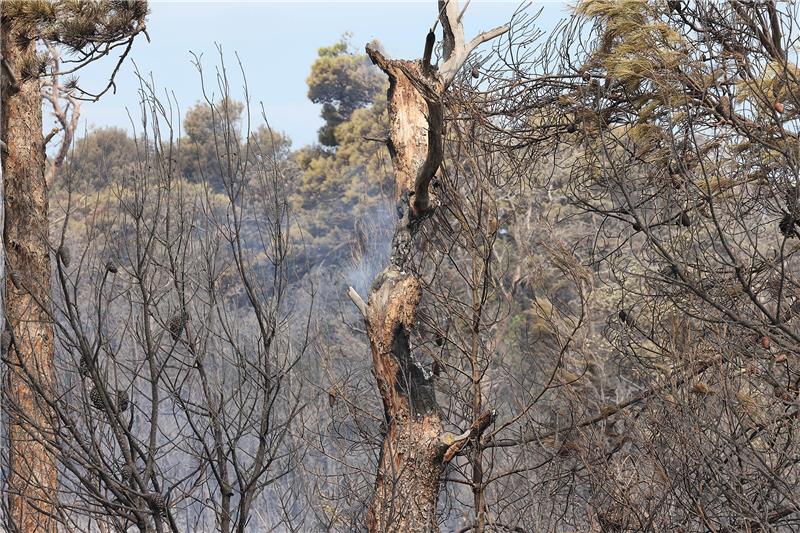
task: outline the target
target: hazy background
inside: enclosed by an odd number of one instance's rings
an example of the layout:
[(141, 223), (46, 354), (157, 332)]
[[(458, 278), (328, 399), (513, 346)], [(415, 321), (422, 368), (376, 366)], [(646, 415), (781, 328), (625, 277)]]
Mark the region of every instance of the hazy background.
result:
[[(229, 68), (233, 66), (234, 52), (238, 53), (246, 72), (253, 105), (263, 102), (272, 127), (289, 135), (295, 148), (314, 142), (320, 125), (319, 106), (308, 101), (306, 80), (319, 48), (333, 44), (346, 32), (351, 33), (352, 46), (360, 51), (369, 40), (377, 38), (391, 57), (413, 59), (421, 56), (427, 30), (435, 20), (434, 0), (395, 2), (374, 0), (366, 2), (319, 1), (315, 2), (151, 2), (151, 15), (148, 20), (148, 32), (152, 40), (137, 39), (130, 54), (142, 74), (152, 75), (157, 86), (173, 92), (180, 106), (180, 116), (201, 97), (197, 71), (193, 66), (191, 53), (202, 54), (208, 75), (214, 75), (213, 66), (218, 60), (214, 42), (222, 45)], [(86, 103), (82, 108), (80, 134), (95, 127), (119, 126), (130, 130), (130, 121), (126, 108), (130, 108), (134, 117), (139, 117), (134, 63), (128, 58), (117, 77), (117, 93), (105, 95), (98, 103)], [(464, 17), (466, 38), (507, 22), (521, 2), (472, 0)], [(103, 87), (110, 68), (107, 60), (98, 62), (81, 72), (80, 85), (91, 92)], [(533, 2), (530, 11), (543, 10), (537, 24), (545, 30), (566, 14), (567, 4), (563, 2)]]

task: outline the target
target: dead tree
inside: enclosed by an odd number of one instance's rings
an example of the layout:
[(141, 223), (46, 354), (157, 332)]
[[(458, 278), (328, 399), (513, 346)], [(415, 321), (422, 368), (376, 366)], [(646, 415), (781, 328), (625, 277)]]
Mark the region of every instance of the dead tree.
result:
[[(44, 443), (56, 452), (61, 474), (57, 512), (59, 526), (69, 531), (132, 530), (150, 533), (205, 530), (209, 523), (222, 533), (275, 529), (295, 518), (270, 500), (274, 494), (294, 494), (286, 489), (300, 454), (290, 433), (303, 406), (292, 373), (305, 351), (308, 337), (290, 312), (287, 266), (292, 256), (288, 228), (289, 213), (284, 186), (289, 179), (268, 125), (262, 143), (249, 129), (242, 131), (221, 105), (207, 97), (213, 119), (222, 126), (214, 138), (226, 188), (223, 194), (209, 194), (210, 184), (192, 184), (181, 175), (176, 162), (185, 158), (175, 137), (178, 127), (151, 83), (141, 82), (143, 124), (137, 136), (136, 160), (109, 177), (108, 190), (124, 191), (115, 203), (94, 202), (99, 194), (79, 182), (90, 179), (68, 160), (60, 181), (66, 188), (54, 197), (53, 206), (66, 214), (57, 248), (74, 254), (58, 253), (51, 320), (56, 324), (57, 363), (62, 369), (55, 381), (56, 394), (46, 401), (59, 423), (57, 437)], [(232, 102), (224, 62), (216, 86), (202, 88)], [(76, 222), (88, 228), (85, 234), (67, 229)]]
[(390, 125), (388, 144), (394, 170), (400, 218), (394, 234), (390, 264), (376, 276), (366, 304), (351, 288), (350, 296), (364, 316), (371, 348), (373, 369), (383, 403), (387, 430), (383, 441), (373, 495), (369, 506), (367, 525), (370, 531), (437, 531), (436, 511), (440, 481), (444, 467), (466, 440), (482, 432), (491, 420), (491, 413), (476, 417), (472, 428), (453, 441), (444, 438), (443, 425), (436, 401), (431, 374), (425, 370), (410, 350), (409, 335), (416, 318), (422, 292), (419, 275), (409, 269), (408, 259), (420, 226), (436, 207), (436, 199), (428, 189), (443, 160), (444, 116), (443, 99), (444, 93), (475, 47), (506, 32), (506, 25), (483, 33), (466, 43), (460, 18), (463, 14), (456, 1), (439, 1), (439, 18), (443, 31), (443, 64), (438, 68), (431, 64), (435, 27), (428, 33), (423, 60), (389, 60), (378, 50), (368, 45), (367, 54), (389, 77), (390, 85), (388, 92)]
[(621, 443), (601, 462), (586, 465), (591, 478), (587, 503), (603, 530), (771, 531), (792, 529), (798, 524), (797, 487), (800, 461), (796, 448), (799, 387), (798, 283), (797, 208), (799, 91), (797, 5), (772, 2), (679, 2), (627, 4), (586, 0), (578, 5), (578, 15), (556, 36), (550, 77), (527, 78), (525, 100), (540, 103), (525, 113), (536, 134), (572, 151), (560, 164), (569, 176), (567, 192), (574, 204), (596, 218), (593, 258), (608, 271), (605, 279), (620, 307), (608, 320), (607, 335), (632, 387), (612, 404), (575, 425), (587, 434), (608, 423)]

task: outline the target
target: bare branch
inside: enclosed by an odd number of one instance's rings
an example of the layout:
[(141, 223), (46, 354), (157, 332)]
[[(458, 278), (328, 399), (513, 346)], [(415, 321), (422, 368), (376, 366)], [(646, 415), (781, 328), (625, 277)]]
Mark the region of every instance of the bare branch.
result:
[(367, 305), (355, 289), (351, 285), (348, 288), (348, 295), (353, 303), (357, 307), (361, 314), (366, 320), (367, 316)]
[(478, 416), (467, 431), (454, 439), (455, 441), (448, 448), (443, 457), (443, 462), (448, 463), (462, 450), (471, 439), (477, 439), (495, 419), (496, 415), (496, 411), (484, 411), (480, 416)]
[(443, 46), (444, 50), (444, 61), (439, 71), (445, 86), (449, 85), (463, 66), (471, 53), (476, 47), (505, 33), (509, 30), (509, 25), (504, 25), (479, 34), (465, 45), (463, 25), (461, 19), (469, 3), (467, 2), (463, 10), (459, 10), (457, 0), (444, 0), (439, 2), (440, 8), (440, 18), (444, 32)]
[(435, 43), (435, 34), (432, 28), (428, 33), (426, 37), (426, 41), (423, 56), (423, 66), (427, 69), (431, 68), (431, 63), (430, 63), (434, 45)]

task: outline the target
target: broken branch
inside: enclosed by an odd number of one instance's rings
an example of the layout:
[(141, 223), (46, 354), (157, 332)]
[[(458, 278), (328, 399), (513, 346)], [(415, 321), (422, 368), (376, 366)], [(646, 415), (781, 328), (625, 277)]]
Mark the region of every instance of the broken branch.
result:
[(428, 69), (431, 67), (431, 63), (430, 63), (435, 42), (435, 34), (432, 28), (427, 34), (426, 39), (423, 57), (423, 66)]
[(481, 33), (474, 37), (466, 47), (466, 53), (469, 54), (478, 46), (483, 43), (492, 40), (509, 31), (509, 28), (506, 24)]
[(376, 48), (369, 43), (368, 43), (365, 48), (367, 54), (370, 58), (372, 62), (382, 70), (388, 74), (389, 72), (389, 65), (390, 61)]
[(367, 315), (367, 305), (357, 292), (352, 286), (348, 286), (348, 295), (353, 303), (358, 309), (366, 321)]
[(463, 66), (472, 51), (479, 45), (506, 33), (509, 29), (507, 24), (479, 34), (467, 44), (465, 43), (463, 26), (461, 20), (469, 4), (468, 0), (461, 11), (456, 0), (440, 0), (440, 18), (443, 29), (443, 43), (444, 61), (439, 71), (445, 86), (449, 85)]
[(496, 410), (486, 411), (479, 416), (472, 424), (470, 428), (464, 433), (456, 437), (454, 441), (448, 448), (443, 457), (443, 461), (445, 464), (452, 460), (466, 445), (469, 440), (479, 438), (486, 429), (494, 420), (496, 416)]
[(52, 139), (60, 130), (58, 127), (53, 127), (49, 133), (44, 137), (43, 144), (45, 146), (47, 146)]

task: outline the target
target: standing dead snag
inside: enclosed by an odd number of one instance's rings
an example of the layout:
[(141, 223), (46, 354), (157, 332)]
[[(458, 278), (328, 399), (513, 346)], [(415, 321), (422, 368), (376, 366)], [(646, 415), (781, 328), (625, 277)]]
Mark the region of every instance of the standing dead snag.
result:
[[(507, 32), (506, 26), (479, 35), (465, 44), (457, 0), (439, 2), (439, 19), (442, 25), (444, 60), (440, 68), (430, 64), (433, 30), (428, 34), (423, 61), (389, 60), (377, 50), (368, 46), (367, 54), (390, 78), (388, 95), (390, 126), (388, 145), (394, 168), (400, 219), (395, 230), (390, 264), (375, 278), (366, 306), (351, 288), (350, 296), (364, 315), (373, 358), (373, 370), (383, 402), (387, 424), (367, 524), (370, 531), (438, 531), (436, 516), (440, 478), (446, 462), (445, 455), (454, 442), (444, 437), (441, 416), (436, 402), (432, 377), (411, 354), (409, 338), (422, 292), (418, 276), (407, 268), (407, 263), (420, 222), (436, 207), (428, 189), (443, 160), (444, 113), (442, 96), (476, 45)], [(475, 438), (471, 431), (462, 438)]]

